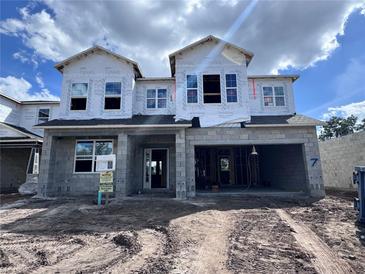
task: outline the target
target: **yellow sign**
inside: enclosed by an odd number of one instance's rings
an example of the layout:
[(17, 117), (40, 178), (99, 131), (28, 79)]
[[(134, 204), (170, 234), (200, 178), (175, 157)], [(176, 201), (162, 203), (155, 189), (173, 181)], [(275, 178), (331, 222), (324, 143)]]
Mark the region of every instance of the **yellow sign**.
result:
[(106, 172), (102, 172), (100, 173), (100, 177), (99, 192), (113, 192), (113, 173), (112, 171), (108, 171)]

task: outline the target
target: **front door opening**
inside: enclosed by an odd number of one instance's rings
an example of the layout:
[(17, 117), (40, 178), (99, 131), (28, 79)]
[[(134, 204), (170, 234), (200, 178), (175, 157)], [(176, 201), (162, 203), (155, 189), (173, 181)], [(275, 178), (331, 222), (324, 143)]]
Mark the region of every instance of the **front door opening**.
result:
[(145, 166), (144, 179), (144, 188), (150, 189), (154, 189), (167, 188), (168, 178), (168, 149), (156, 149), (145, 149), (144, 166)]

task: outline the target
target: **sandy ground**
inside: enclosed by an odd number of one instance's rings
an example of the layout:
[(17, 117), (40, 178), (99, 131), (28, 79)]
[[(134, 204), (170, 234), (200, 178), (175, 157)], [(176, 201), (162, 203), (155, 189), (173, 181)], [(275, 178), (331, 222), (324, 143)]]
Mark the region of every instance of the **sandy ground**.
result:
[[(339, 267), (348, 267), (348, 272), (365, 273), (365, 228), (355, 225), (356, 214), (352, 207), (352, 200), (330, 196), (325, 199), (310, 205), (306, 202), (263, 198), (203, 198), (180, 202), (173, 199), (151, 198), (134, 198), (112, 203), (108, 209), (98, 209), (89, 199), (75, 200), (34, 201), (26, 203), (5, 204), (0, 209), (1, 234), (0, 239), (0, 273), (255, 273), (327, 273), (323, 269), (332, 264)], [(298, 227), (307, 229), (298, 235)], [(325, 249), (324, 257), (316, 251)]]

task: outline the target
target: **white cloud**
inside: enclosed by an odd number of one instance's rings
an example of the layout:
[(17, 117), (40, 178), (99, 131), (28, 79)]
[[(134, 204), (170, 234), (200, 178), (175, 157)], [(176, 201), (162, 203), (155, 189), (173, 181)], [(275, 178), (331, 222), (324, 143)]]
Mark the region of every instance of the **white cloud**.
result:
[(41, 73), (37, 73), (37, 76), (36, 74), (35, 79), (38, 84), (40, 88), (45, 88), (45, 85), (43, 80), (40, 74)]
[(30, 93), (30, 90), (32, 87), (31, 83), (30, 83), (22, 77), (21, 78), (17, 78), (13, 76), (8, 76), (6, 77), (0, 77), (0, 91), (5, 94), (13, 98), (20, 100), (59, 100), (59, 97), (52, 95), (50, 91), (44, 88), (40, 92)]
[[(0, 22), (0, 32), (21, 38), (26, 46), (34, 51), (40, 57), (57, 62), (97, 43), (101, 43), (121, 54), (136, 60), (147, 75), (169, 75), (167, 54), (209, 34), (224, 37), (235, 21), (242, 16), (243, 12), (250, 2), (246, 1), (209, 1), (205, 0), (173, 1), (66, 1), (44, 0), (52, 13), (47, 10), (35, 12), (29, 7), (20, 10), (21, 19), (9, 18)], [(361, 9), (364, 15), (365, 0), (355, 1), (260, 1), (229, 40), (238, 45), (254, 52), (255, 56), (249, 68), (249, 73), (270, 73), (289, 67), (303, 69), (329, 57), (338, 46), (337, 36), (343, 34), (346, 21), (355, 9)]]
[(347, 117), (351, 115), (357, 116), (358, 117), (358, 121), (360, 121), (365, 118), (365, 100), (363, 101), (362, 101), (341, 106), (333, 107), (328, 108), (327, 112), (323, 114), (323, 118), (326, 120), (333, 116), (338, 116), (346, 118)]
[(32, 64), (34, 68), (37, 68), (38, 66), (38, 62), (37, 58), (35, 54), (30, 54), (23, 50), (16, 52), (12, 55), (14, 59), (19, 60), (23, 63), (25, 63)]

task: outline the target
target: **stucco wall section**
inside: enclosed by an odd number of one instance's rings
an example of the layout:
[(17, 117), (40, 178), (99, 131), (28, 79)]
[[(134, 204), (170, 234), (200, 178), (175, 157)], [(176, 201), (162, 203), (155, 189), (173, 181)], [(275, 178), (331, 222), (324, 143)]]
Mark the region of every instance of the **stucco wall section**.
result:
[(324, 185), (327, 187), (342, 189), (348, 189), (352, 190), (357, 188), (357, 185), (354, 185), (352, 179), (352, 173), (355, 166), (365, 166), (365, 131), (333, 139), (319, 142), (319, 146), (322, 162)]

